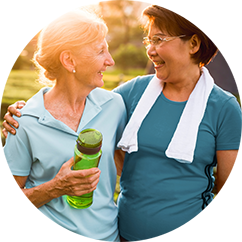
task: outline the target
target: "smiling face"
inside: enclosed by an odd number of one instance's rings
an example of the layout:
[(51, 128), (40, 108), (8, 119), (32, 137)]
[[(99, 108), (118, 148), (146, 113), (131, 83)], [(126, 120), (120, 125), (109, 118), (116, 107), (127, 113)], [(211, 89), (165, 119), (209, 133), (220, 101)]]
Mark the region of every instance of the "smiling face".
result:
[(103, 86), (104, 83), (102, 79), (103, 78), (103, 74), (102, 73), (107, 70), (105, 69), (109, 66), (113, 66), (114, 62), (108, 50), (108, 46), (106, 41), (104, 38), (103, 40), (99, 40), (92, 43), (83, 48), (81, 52), (80, 53), (75, 55), (75, 68), (76, 72), (75, 76), (78, 81), (82, 82), (82, 84), (91, 88), (92, 89), (94, 88)]
[[(191, 50), (190, 41), (185, 41), (180, 38), (176, 38), (169, 41), (165, 41), (160, 44), (156, 46), (152, 44), (147, 47), (147, 54), (148, 56), (154, 64), (156, 72), (157, 77), (165, 82), (179, 82), (186, 79), (190, 74), (190, 71), (193, 69), (194, 65), (196, 66), (193, 61), (190, 54)], [(151, 39), (154, 36), (159, 36), (162, 38), (166, 37), (170, 37), (169, 35), (163, 32), (157, 27), (154, 24), (149, 27), (148, 37)]]

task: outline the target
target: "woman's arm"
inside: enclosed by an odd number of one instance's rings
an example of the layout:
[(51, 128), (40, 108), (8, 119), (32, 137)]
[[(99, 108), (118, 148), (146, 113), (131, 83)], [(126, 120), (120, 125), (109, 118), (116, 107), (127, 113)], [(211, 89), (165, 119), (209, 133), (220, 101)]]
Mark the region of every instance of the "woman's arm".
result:
[(217, 151), (217, 185), (218, 197), (220, 208), (220, 242), (240, 242), (242, 233), (242, 150), (224, 150), (222, 151)]
[(114, 158), (117, 171), (117, 175), (120, 176), (121, 176), (122, 171), (124, 162), (125, 152), (121, 150), (116, 150), (115, 153)]
[(38, 208), (42, 206), (50, 201), (55, 198), (65, 195), (76, 196), (80, 196), (87, 193), (94, 191), (99, 181), (101, 171), (97, 168), (93, 168), (85, 170), (81, 170), (75, 171), (70, 169), (74, 163), (73, 156), (70, 160), (63, 164), (60, 170), (54, 178), (48, 182), (42, 184), (38, 186), (28, 189), (24, 188), (28, 177), (14, 176), (15, 179), (21, 189), (31, 202)]
[(16, 134), (16, 130), (12, 127), (18, 128), (18, 123), (12, 116), (14, 115), (18, 117), (22, 116), (21, 115), (21, 113), (17, 110), (23, 108), (24, 105), (25, 107), (25, 102), (23, 101), (17, 101), (17, 102), (9, 106), (7, 110), (8, 110), (4, 117), (4, 121), (2, 125), (3, 125), (4, 129), (3, 128), (2, 132), (6, 139), (9, 131), (12, 135)]

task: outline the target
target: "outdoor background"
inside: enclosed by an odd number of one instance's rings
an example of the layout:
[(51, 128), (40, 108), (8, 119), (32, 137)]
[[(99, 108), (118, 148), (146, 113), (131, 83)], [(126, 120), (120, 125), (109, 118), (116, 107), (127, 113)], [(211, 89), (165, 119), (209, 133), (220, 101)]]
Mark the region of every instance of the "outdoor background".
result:
[[(115, 61), (115, 67), (109, 68), (104, 75), (104, 88), (110, 90), (126, 81), (131, 79), (136, 76), (154, 72), (153, 66), (148, 60), (142, 43), (142, 39), (145, 35), (140, 25), (139, 19), (143, 9), (157, 0), (41, 0), (0, 0), (0, 148), (3, 146), (5, 141), (1, 132), (2, 128), (3, 117), (8, 106), (18, 100), (27, 100), (39, 90), (42, 86), (36, 81), (38, 75), (31, 61), (36, 45), (38, 35), (43, 26), (50, 18), (54, 14), (68, 7), (84, 7), (90, 9), (103, 17), (107, 24), (109, 29), (107, 39), (110, 51)], [(215, 83), (236, 96), (242, 105), (242, 0), (210, 0), (215, 6), (219, 13), (222, 25), (222, 33), (221, 48), (215, 59), (207, 66), (215, 80)], [(0, 242), (15, 242), (19, 225), (19, 214), (11, 216), (5, 216), (0, 213)], [(117, 185), (114, 200), (116, 200), (119, 192), (119, 177), (117, 177)], [(216, 200), (216, 186), (214, 190)]]

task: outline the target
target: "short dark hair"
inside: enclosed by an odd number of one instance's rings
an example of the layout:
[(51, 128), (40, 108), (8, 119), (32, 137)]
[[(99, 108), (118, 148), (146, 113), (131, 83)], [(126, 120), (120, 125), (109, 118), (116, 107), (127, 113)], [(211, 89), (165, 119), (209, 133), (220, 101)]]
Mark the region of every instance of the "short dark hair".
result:
[(192, 57), (196, 64), (198, 64), (201, 66), (207, 65), (210, 61), (216, 54), (218, 50), (214, 43), (197, 27), (189, 21), (177, 14), (169, 10), (156, 5), (152, 5), (144, 9), (142, 16), (148, 18), (148, 22), (144, 23), (144, 29), (147, 30), (149, 29), (150, 25), (154, 24), (157, 27), (162, 31), (164, 31), (168, 34), (172, 36), (187, 35), (181, 40), (187, 40), (191, 38), (195, 33), (201, 41), (201, 45), (199, 51), (192, 55)]

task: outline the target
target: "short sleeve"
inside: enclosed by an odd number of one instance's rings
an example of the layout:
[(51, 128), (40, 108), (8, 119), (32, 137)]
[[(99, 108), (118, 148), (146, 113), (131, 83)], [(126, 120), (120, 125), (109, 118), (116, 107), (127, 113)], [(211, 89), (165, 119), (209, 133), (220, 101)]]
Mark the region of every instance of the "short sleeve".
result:
[(224, 104), (220, 112), (219, 117), (218, 127), (218, 131), (216, 139), (216, 150), (238, 150), (239, 148), (241, 136), (242, 118), (241, 108), (240, 107), (236, 99), (237, 98), (232, 97)]
[[(119, 116), (120, 114), (119, 121), (116, 133), (116, 146), (117, 144), (121, 138), (122, 134), (127, 122), (127, 114), (124, 102), (121, 96), (122, 95), (117, 94), (118, 98), (117, 103), (117, 108), (119, 111)], [(116, 148), (117, 150), (117, 147)]]
[(18, 176), (28, 176), (30, 173), (31, 168), (32, 164), (32, 160), (29, 152), (28, 143), (28, 138), (24, 131), (20, 126), (16, 133), (16, 135), (8, 134), (8, 135), (4, 149), (5, 156), (12, 174)]

